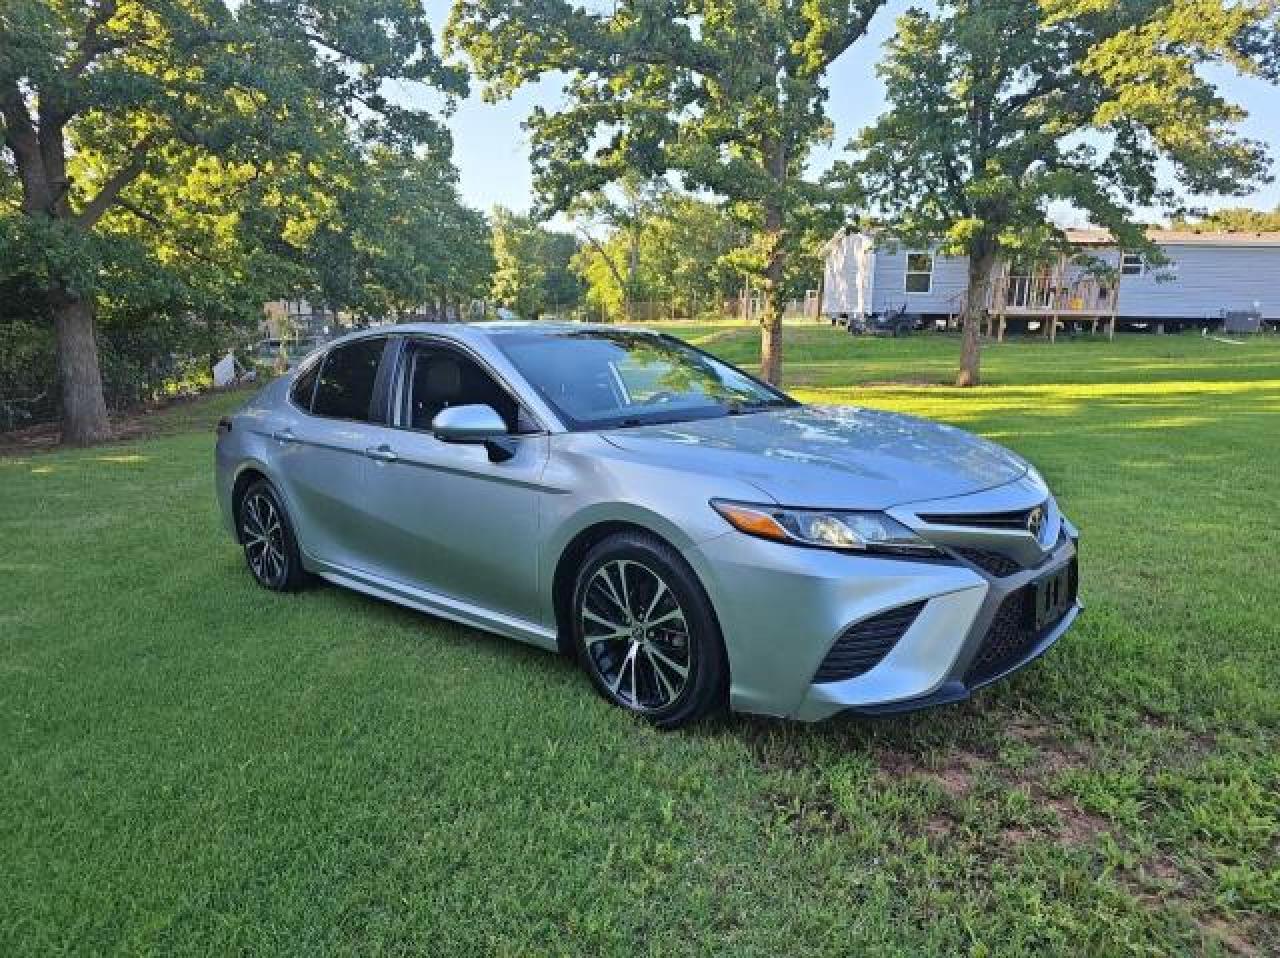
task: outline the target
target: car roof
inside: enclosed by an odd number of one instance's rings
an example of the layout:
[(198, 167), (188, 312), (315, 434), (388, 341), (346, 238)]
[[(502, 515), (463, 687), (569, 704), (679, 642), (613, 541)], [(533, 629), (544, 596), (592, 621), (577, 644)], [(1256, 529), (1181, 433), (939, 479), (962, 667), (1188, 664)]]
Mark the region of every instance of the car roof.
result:
[(515, 333), (530, 333), (551, 336), (585, 332), (642, 333), (657, 335), (656, 331), (633, 326), (561, 321), (511, 321), (503, 320), (477, 323), (437, 323), (425, 322), (379, 325), (347, 334), (334, 341), (338, 342), (374, 335), (402, 335), (418, 333), (450, 338), (462, 342), (480, 342)]

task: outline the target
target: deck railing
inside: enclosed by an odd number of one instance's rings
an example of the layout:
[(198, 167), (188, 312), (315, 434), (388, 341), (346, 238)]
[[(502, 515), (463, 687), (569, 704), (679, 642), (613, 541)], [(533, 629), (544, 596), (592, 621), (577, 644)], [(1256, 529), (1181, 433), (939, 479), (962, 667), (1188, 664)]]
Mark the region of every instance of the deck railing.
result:
[(990, 309), (993, 313), (1013, 315), (1078, 315), (1093, 316), (1108, 315), (1116, 309), (1117, 285), (1091, 276), (1067, 277), (1047, 273), (1035, 275), (1007, 275), (998, 277), (992, 286)]

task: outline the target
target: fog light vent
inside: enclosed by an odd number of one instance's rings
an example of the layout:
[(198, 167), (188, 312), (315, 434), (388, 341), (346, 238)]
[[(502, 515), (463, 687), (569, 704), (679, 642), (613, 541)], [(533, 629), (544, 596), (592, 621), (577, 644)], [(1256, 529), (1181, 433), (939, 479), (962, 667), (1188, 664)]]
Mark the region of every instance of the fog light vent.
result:
[(847, 629), (836, 641), (819, 668), (814, 678), (815, 684), (841, 681), (864, 674), (879, 664), (908, 630), (927, 603), (921, 601), (892, 609), (861, 621)]

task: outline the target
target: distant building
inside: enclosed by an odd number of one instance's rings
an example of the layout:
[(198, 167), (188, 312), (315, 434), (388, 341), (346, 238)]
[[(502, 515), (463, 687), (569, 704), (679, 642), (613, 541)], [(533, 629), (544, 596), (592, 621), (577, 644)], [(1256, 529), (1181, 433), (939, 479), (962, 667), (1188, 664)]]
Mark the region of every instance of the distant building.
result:
[(337, 334), (349, 323), (349, 319), (336, 312), (318, 307), (305, 300), (278, 300), (264, 304), (264, 317), (263, 332), (266, 337), (276, 339), (324, 339)]
[[(1148, 234), (1170, 260), (1170, 264), (1153, 268), (1138, 254), (1120, 250), (1106, 231), (1077, 229), (1065, 231), (1074, 249), (1112, 267), (1115, 278), (1100, 277), (1070, 255), (1031, 267), (999, 262), (988, 297), (988, 311), (999, 325), (1057, 320), (1154, 327), (1219, 326), (1231, 315), (1252, 314), (1265, 323), (1280, 323), (1280, 233), (1225, 233), (1155, 230)], [(912, 248), (865, 232), (841, 233), (827, 242), (821, 314), (836, 319), (854, 319), (900, 311), (951, 322), (961, 315), (967, 290), (968, 257), (943, 257), (933, 248)]]

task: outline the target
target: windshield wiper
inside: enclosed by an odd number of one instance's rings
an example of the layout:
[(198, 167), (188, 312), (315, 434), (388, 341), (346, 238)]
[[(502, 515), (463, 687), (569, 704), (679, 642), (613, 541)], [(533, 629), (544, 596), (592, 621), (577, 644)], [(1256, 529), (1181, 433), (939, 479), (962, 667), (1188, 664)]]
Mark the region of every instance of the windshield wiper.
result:
[(726, 402), (725, 407), (728, 415), (740, 415), (759, 411), (783, 405), (782, 401), (771, 399), (762, 399), (758, 400), (731, 400)]

